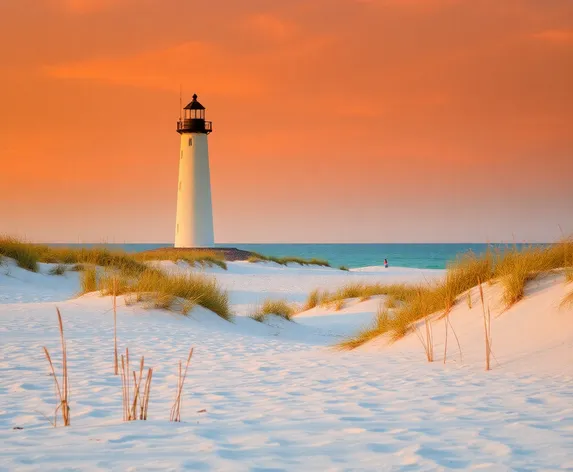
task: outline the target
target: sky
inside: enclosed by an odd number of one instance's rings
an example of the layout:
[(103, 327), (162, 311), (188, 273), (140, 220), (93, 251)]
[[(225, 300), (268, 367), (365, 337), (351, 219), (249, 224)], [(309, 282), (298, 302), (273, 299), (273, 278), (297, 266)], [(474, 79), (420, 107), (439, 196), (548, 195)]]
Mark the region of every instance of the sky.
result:
[(43, 242), (172, 242), (174, 237), (179, 145), (176, 129), (181, 85), (184, 104), (197, 92), (215, 131), (209, 137), (215, 242), (438, 242), (553, 241), (573, 231), (573, 2), (569, 0), (284, 0), (219, 0), (215, 2), (188, 0), (0, 0), (0, 232)]

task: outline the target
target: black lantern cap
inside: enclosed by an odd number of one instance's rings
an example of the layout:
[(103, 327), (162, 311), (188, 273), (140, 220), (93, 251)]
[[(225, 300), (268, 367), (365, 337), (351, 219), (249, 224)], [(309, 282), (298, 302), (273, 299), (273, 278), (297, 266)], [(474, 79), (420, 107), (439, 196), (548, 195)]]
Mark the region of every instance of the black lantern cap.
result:
[(197, 100), (198, 96), (195, 93), (192, 97), (192, 101), (183, 109), (190, 110), (196, 110), (198, 109), (203, 110), (206, 108), (200, 104)]

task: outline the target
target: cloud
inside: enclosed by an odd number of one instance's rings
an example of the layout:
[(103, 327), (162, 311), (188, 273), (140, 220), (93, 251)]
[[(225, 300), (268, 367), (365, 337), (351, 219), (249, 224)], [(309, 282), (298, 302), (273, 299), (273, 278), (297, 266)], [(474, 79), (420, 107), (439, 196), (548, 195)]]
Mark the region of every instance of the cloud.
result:
[(573, 30), (555, 29), (551, 29), (538, 33), (534, 34), (533, 37), (539, 40), (555, 43), (563, 44), (566, 43), (573, 43)]
[(52, 0), (58, 7), (75, 14), (89, 14), (108, 9), (121, 4), (125, 3), (125, 0)]
[(268, 13), (256, 13), (248, 16), (245, 20), (244, 25), (246, 29), (257, 34), (267, 39), (278, 41), (283, 41), (293, 37), (296, 32), (296, 26), (292, 23), (279, 18), (275, 15)]
[(235, 56), (226, 54), (224, 50), (210, 43), (198, 41), (191, 41), (163, 49), (140, 53), (132, 56), (117, 58), (101, 58), (45, 67), (45, 72), (52, 77), (62, 79), (77, 79), (92, 80), (130, 86), (178, 91), (180, 83), (187, 84), (193, 80), (193, 87), (214, 94), (240, 96), (247, 96), (258, 93), (264, 86), (249, 69), (248, 63)]

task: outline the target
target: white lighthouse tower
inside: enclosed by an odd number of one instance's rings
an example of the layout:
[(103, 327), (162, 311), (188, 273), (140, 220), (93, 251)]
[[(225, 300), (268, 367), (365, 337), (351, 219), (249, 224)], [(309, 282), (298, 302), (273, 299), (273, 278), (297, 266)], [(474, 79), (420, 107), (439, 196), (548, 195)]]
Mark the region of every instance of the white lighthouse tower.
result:
[(212, 130), (212, 123), (205, 120), (205, 109), (197, 100), (197, 95), (193, 94), (192, 100), (183, 110), (184, 114), (177, 124), (177, 131), (181, 136), (177, 206), (175, 237), (175, 248), (212, 247), (214, 244), (214, 238), (208, 145), (208, 135)]

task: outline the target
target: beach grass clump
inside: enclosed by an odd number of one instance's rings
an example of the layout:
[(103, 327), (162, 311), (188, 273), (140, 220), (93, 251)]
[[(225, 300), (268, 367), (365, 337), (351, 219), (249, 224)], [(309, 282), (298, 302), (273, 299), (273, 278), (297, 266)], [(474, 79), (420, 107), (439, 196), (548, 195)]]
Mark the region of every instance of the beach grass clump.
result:
[(90, 264), (105, 267), (127, 268), (134, 271), (142, 271), (146, 269), (146, 265), (136, 259), (134, 255), (119, 251), (112, 251), (104, 247), (83, 248), (53, 247), (47, 245), (30, 243), (12, 237), (2, 236), (0, 240), (0, 254), (15, 260), (20, 267), (36, 272), (38, 271), (38, 262), (58, 264)]
[(316, 307), (317, 306), (321, 305), (326, 293), (327, 295), (327, 292), (318, 289), (314, 289), (314, 290), (310, 292), (304, 305), (302, 311), (306, 311)]
[(443, 309), (446, 315), (452, 309), (459, 295), (476, 286), (479, 280), (484, 281), (491, 280), (493, 273), (493, 256), (490, 250), (480, 257), (477, 256), (471, 251), (458, 257), (455, 262), (448, 265), (446, 273), (445, 280), (434, 288), (435, 292), (435, 296), (443, 298)]
[[(129, 349), (126, 347), (125, 356), (121, 354), (121, 381), (122, 389), (123, 421), (147, 420), (151, 384), (153, 372), (153, 368), (149, 368), (145, 379), (143, 378), (144, 366), (144, 356), (141, 357), (139, 368), (139, 376), (136, 370), (131, 371), (129, 361)], [(141, 387), (143, 383), (143, 392)]]
[(349, 271), (349, 268), (347, 266), (341, 265), (339, 268), (339, 270), (345, 271)]
[(363, 328), (340, 343), (335, 346), (337, 348), (343, 350), (351, 350), (357, 348), (370, 341), (390, 331), (391, 318), (387, 309), (381, 307), (377, 313), (374, 322), (370, 325)]
[(298, 257), (284, 257), (266, 256), (258, 253), (254, 253), (248, 258), (248, 262), (254, 263), (263, 262), (272, 262), (276, 263), (280, 265), (286, 265), (290, 263), (295, 263), (304, 266), (313, 265), (325, 267), (330, 267), (329, 262), (325, 260), (316, 258), (306, 259)]
[(520, 250), (516, 247), (503, 251), (498, 251), (495, 259), (494, 277), (500, 280), (504, 288), (504, 301), (507, 309), (524, 297), (525, 284), (540, 275), (556, 269), (565, 268), (565, 273), (573, 264), (573, 238), (568, 238), (554, 244), (539, 246), (529, 246)]
[(99, 291), (104, 295), (129, 295), (128, 304), (146, 302), (146, 307), (151, 308), (167, 309), (180, 311), (186, 314), (196, 305), (202, 306), (228, 321), (232, 321), (232, 315), (229, 304), (228, 293), (220, 287), (216, 279), (199, 274), (166, 274), (154, 268), (147, 268), (144, 272), (125, 270), (114, 270), (98, 275), (95, 269), (87, 268), (82, 274), (82, 292), (86, 293), (83, 288), (88, 288), (92, 291)]
[(174, 249), (170, 248), (165, 248), (152, 251), (135, 254), (134, 258), (139, 261), (148, 261), (169, 260), (174, 262), (183, 261), (192, 266), (206, 266), (208, 267), (217, 266), (227, 271), (227, 265), (224, 259), (224, 255), (220, 252), (205, 250), (195, 250), (191, 249), (187, 250)]
[(7, 236), (0, 236), (0, 255), (15, 260), (17, 265), (22, 268), (33, 272), (37, 272), (39, 259), (38, 251), (35, 249), (34, 245), (23, 242), (15, 238)]
[(80, 294), (84, 294), (93, 292), (97, 291), (99, 287), (98, 283), (98, 279), (97, 268), (91, 264), (90, 266), (86, 266), (80, 275)]
[(270, 315), (274, 315), (283, 318), (288, 321), (292, 321), (292, 318), (296, 311), (296, 309), (292, 304), (287, 301), (282, 299), (281, 300), (265, 299), (261, 305), (256, 308), (255, 312), (248, 316), (258, 322), (264, 322)]
[(64, 275), (67, 269), (67, 266), (63, 264), (58, 264), (54, 267), (53, 267), (49, 270), (49, 274), (52, 275), (60, 276)]
[(388, 285), (377, 283), (351, 282), (331, 292), (325, 291), (315, 290), (310, 294), (305, 306), (309, 306), (313, 303), (320, 305), (335, 305), (338, 301), (356, 298), (362, 301), (367, 300), (374, 296), (378, 296), (385, 295), (393, 297), (396, 301), (404, 301), (413, 296), (415, 289), (407, 284), (392, 284)]

